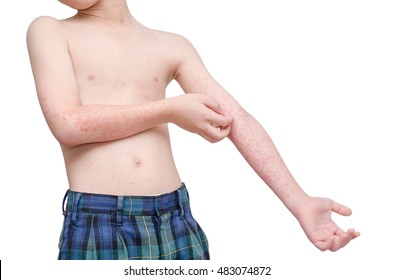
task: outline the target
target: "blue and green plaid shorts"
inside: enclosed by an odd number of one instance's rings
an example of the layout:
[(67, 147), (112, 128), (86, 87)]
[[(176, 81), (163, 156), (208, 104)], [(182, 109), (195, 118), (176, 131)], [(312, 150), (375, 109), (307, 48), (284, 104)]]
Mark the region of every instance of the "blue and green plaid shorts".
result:
[(173, 192), (157, 196), (119, 196), (83, 193), (68, 190), (63, 203), (63, 209), (67, 197), (64, 222), (59, 244), (60, 251), (58, 259), (78, 260), (85, 259), (119, 260), (123, 259), (134, 260), (182, 260), (209, 259), (208, 242), (204, 232), (191, 214), (188, 193), (184, 183), (180, 188)]

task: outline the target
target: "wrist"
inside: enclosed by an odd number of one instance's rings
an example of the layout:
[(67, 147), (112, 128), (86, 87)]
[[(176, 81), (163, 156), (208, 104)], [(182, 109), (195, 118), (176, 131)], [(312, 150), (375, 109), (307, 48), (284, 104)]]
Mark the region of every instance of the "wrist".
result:
[(302, 212), (303, 207), (310, 201), (311, 197), (302, 191), (302, 193), (293, 198), (290, 202), (285, 203), (285, 204), (289, 211), (293, 214), (295, 218), (299, 220), (300, 217)]
[(176, 97), (171, 97), (173, 98), (170, 98), (162, 100), (162, 104), (163, 108), (162, 110), (163, 116), (162, 115), (163, 121), (164, 119), (166, 123), (172, 123), (176, 124), (177, 123), (177, 119), (179, 115), (177, 112), (177, 104)]

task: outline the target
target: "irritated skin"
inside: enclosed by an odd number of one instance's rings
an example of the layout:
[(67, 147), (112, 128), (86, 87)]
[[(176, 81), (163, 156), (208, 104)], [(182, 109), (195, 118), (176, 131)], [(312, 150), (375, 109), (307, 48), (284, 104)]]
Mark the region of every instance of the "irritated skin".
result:
[[(208, 72), (198, 54), (188, 40), (176, 34), (149, 29), (135, 20), (130, 13), (125, 0), (63, 0), (61, 2), (79, 10), (76, 16), (60, 21), (49, 17), (38, 17), (30, 26), (27, 36), (28, 49), (40, 104), (49, 127), (61, 146), (64, 157), (70, 188), (77, 191), (121, 195), (153, 195), (172, 191), (180, 186), (181, 180), (173, 160), (167, 123), (173, 123), (186, 130), (197, 134), (213, 143), (228, 137), (254, 170), (266, 183), (295, 217), (312, 243), (321, 250), (338, 250), (360, 234), (353, 230), (343, 231), (331, 220), (331, 213), (336, 212), (342, 215), (351, 215), (350, 209), (329, 199), (309, 197), (299, 186), (289, 171), (270, 138), (259, 122), (240, 106), (236, 100), (223, 88), (214, 79)], [(172, 98), (166, 98), (165, 91), (171, 80), (176, 80), (186, 94)]]

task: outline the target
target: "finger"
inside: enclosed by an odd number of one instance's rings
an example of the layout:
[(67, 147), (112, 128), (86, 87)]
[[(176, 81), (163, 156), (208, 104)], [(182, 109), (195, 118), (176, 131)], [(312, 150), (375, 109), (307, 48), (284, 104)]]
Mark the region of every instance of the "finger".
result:
[(209, 142), (214, 143), (216, 143), (222, 140), (226, 137), (225, 134), (222, 133), (220, 129), (214, 128), (212, 125), (211, 128), (207, 133), (208, 137), (212, 140)]
[(353, 239), (357, 238), (362, 234), (360, 232), (356, 231), (354, 231), (353, 235)]
[(347, 232), (340, 236), (339, 237), (333, 244), (331, 249), (329, 250), (333, 251), (336, 251), (344, 247), (350, 242), (360, 236), (360, 233), (356, 231), (353, 229), (349, 229)]
[(211, 143), (216, 143), (224, 139), (226, 137), (219, 137), (213, 136), (213, 137), (207, 134), (202, 134), (204, 135), (201, 135), (204, 139)]
[(204, 97), (203, 104), (210, 109), (219, 114), (223, 113), (222, 112), (222, 109), (219, 102), (216, 99), (209, 95), (205, 94)]
[(334, 252), (340, 249), (349, 243), (350, 239), (349, 240), (347, 234), (344, 235), (340, 237), (338, 236), (333, 236), (328, 239), (329, 240), (323, 241), (319, 241), (314, 244), (316, 247), (322, 251), (326, 251), (329, 250), (333, 252)]
[(345, 232), (345, 231), (340, 228), (338, 228), (335, 233), (336, 236), (340, 236), (346, 233)]
[(226, 127), (230, 126), (233, 122), (234, 119), (233, 116), (224, 116), (224, 117), (221, 121), (220, 123), (216, 123), (221, 127)]
[(218, 142), (222, 140), (229, 135), (230, 131), (230, 126), (228, 126), (222, 129), (218, 128), (213, 125), (209, 125), (205, 130), (204, 135), (203, 137), (212, 143), (214, 143)]
[(206, 140), (211, 143), (213, 143), (218, 142), (216, 141), (212, 138), (209, 136), (205, 134), (201, 134), (202, 137)]
[(352, 240), (360, 236), (360, 233), (354, 230), (354, 229), (349, 229), (347, 232), (349, 235), (350, 233), (351, 239)]
[(336, 234), (330, 237), (326, 240), (321, 240), (313, 242), (313, 243), (316, 247), (322, 251), (330, 250), (330, 251), (334, 252), (342, 248), (348, 244), (351, 241), (356, 238), (360, 236), (360, 233), (354, 230), (355, 229), (350, 229), (346, 232), (345, 232), (340, 229), (336, 232)]
[(323, 240), (318, 241), (314, 242), (314, 244), (319, 250), (324, 251), (325, 251), (331, 248), (334, 242), (335, 238), (334, 236), (333, 236), (328, 239), (323, 241)]
[(226, 137), (230, 134), (231, 129), (231, 125), (229, 125), (225, 127), (220, 129), (220, 131), (221, 137), (225, 138)]
[(350, 216), (352, 214), (352, 210), (348, 207), (338, 203), (334, 202), (333, 201), (332, 211), (341, 215), (346, 216)]
[(333, 252), (338, 250), (342, 248), (348, 244), (353, 238), (354, 240), (354, 234), (355, 232), (352, 228), (345, 233), (339, 236), (336, 236), (335, 240), (332, 245), (330, 249)]
[(210, 117), (210, 124), (211, 122), (214, 126), (222, 128), (222, 127), (226, 127), (232, 124), (233, 120), (233, 116), (225, 116), (218, 114), (214, 112), (213, 113)]

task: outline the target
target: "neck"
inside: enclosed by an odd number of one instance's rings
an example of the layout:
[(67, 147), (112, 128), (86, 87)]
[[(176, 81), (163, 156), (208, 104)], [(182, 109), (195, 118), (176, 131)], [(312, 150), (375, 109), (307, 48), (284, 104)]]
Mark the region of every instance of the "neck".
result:
[(109, 24), (118, 25), (124, 25), (135, 24), (136, 21), (129, 11), (126, 0), (111, 0), (107, 1), (103, 0), (98, 2), (92, 6), (86, 9), (82, 10), (78, 10), (77, 17), (82, 18), (87, 18), (102, 21)]

